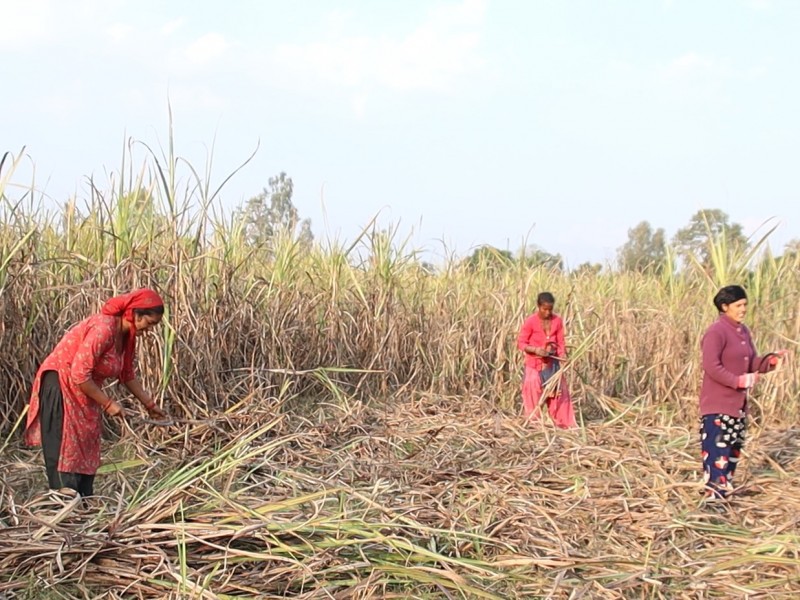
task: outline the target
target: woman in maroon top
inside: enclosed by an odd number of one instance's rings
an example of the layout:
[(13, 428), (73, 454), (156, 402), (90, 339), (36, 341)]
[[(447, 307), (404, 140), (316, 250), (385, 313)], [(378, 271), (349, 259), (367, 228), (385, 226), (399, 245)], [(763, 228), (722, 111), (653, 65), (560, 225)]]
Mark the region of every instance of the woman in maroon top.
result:
[(745, 439), (748, 391), (757, 383), (760, 374), (774, 369), (785, 350), (758, 357), (748, 329), (743, 323), (746, 314), (747, 302), (746, 292), (740, 285), (722, 287), (715, 296), (713, 301), (720, 314), (719, 319), (707, 329), (701, 341), (703, 378), (700, 396), (700, 421), (701, 449), (707, 498), (724, 498), (733, 490), (732, 481)]
[(556, 425), (561, 428), (577, 427), (574, 411), (565, 378), (559, 371), (560, 361), (566, 359), (566, 352), (563, 323), (560, 317), (553, 312), (555, 300), (551, 293), (543, 292), (537, 296), (537, 311), (527, 318), (521, 328), (518, 338), (518, 347), (525, 355), (525, 371), (522, 388), (523, 408), (525, 416), (533, 421), (540, 420), (540, 405), (543, 398), (547, 404), (550, 415)]
[(102, 388), (106, 378), (116, 378), (143, 403), (152, 418), (161, 418), (165, 416), (136, 378), (134, 364), (136, 337), (160, 323), (164, 310), (163, 301), (155, 291), (144, 289), (110, 299), (102, 308), (101, 313), (89, 317), (76, 325), (67, 332), (39, 368), (34, 382), (28, 410), (25, 440), (31, 446), (42, 445), (49, 487), (53, 489), (71, 489), (83, 496), (93, 495), (94, 476), (100, 464), (100, 442), (102, 427), (102, 413), (123, 418), (124, 412), (120, 404), (108, 397)]

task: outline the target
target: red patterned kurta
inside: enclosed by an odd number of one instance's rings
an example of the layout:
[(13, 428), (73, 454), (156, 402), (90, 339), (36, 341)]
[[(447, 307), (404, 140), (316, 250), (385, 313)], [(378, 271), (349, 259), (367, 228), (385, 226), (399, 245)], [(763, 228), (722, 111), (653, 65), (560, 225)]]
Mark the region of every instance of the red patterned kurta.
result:
[(58, 467), (59, 472), (77, 473), (90, 475), (95, 474), (100, 464), (100, 444), (102, 428), (102, 412), (100, 406), (81, 391), (78, 385), (92, 379), (98, 386), (102, 386), (106, 379), (117, 377), (122, 384), (135, 378), (132, 366), (128, 372), (123, 372), (123, 350), (117, 351), (115, 341), (120, 325), (120, 318), (99, 314), (91, 316), (70, 329), (42, 364), (34, 380), (24, 440), (31, 446), (41, 445), (41, 431), (39, 417), (39, 393), (42, 374), (49, 370), (57, 371), (64, 401), (64, 411), (61, 449)]

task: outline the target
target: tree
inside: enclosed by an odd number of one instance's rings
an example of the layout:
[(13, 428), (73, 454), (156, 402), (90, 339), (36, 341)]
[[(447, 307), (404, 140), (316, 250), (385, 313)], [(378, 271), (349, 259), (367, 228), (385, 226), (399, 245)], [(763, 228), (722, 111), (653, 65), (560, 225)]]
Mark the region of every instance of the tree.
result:
[(424, 275), (434, 275), (437, 273), (437, 269), (435, 265), (428, 261), (419, 261), (418, 265), (420, 272)]
[(533, 245), (521, 249), (518, 256), (518, 261), (529, 267), (544, 267), (550, 270), (563, 271), (563, 257), (559, 254), (552, 254), (537, 246)]
[(786, 243), (784, 247), (784, 256), (789, 255), (800, 255), (800, 238), (794, 238)]
[(795, 238), (786, 243), (782, 256), (777, 259), (783, 263), (796, 264), (800, 258), (800, 238)]
[(712, 251), (714, 247), (723, 247), (727, 253), (740, 252), (747, 249), (749, 244), (740, 224), (730, 222), (729, 217), (725, 212), (719, 209), (702, 209), (693, 215), (688, 225), (677, 231), (673, 239), (673, 243), (678, 254), (686, 261), (697, 260), (703, 267), (708, 268), (712, 266)]
[(618, 249), (618, 261), (620, 268), (624, 271), (646, 273), (661, 273), (664, 268), (666, 256), (666, 245), (664, 229), (660, 228), (654, 231), (648, 221), (643, 221), (634, 227), (628, 230), (628, 241)]
[(501, 250), (489, 245), (483, 245), (474, 250), (472, 254), (463, 261), (469, 270), (474, 271), (484, 268), (492, 270), (501, 270), (509, 267), (514, 264), (514, 259), (512, 253), (507, 250)]
[(255, 245), (264, 245), (272, 241), (279, 233), (288, 232), (295, 236), (300, 243), (310, 245), (313, 240), (313, 235), (311, 231), (311, 223), (309, 219), (300, 220), (298, 211), (292, 202), (293, 190), (293, 180), (282, 171), (279, 175), (268, 180), (269, 189), (265, 188), (260, 194), (248, 200), (244, 206), (237, 211), (244, 222), (245, 235), (248, 242)]
[(598, 263), (592, 263), (587, 261), (577, 266), (572, 272), (575, 275), (580, 277), (585, 276), (593, 277), (599, 275), (602, 270), (602, 265)]

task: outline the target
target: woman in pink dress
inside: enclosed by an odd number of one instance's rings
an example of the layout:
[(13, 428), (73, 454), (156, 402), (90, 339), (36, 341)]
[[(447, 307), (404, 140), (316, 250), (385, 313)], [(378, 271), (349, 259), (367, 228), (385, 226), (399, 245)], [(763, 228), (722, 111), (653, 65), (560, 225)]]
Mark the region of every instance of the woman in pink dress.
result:
[(536, 422), (541, 420), (540, 406), (543, 400), (547, 405), (549, 413), (556, 426), (563, 428), (577, 427), (573, 406), (565, 378), (560, 372), (560, 362), (566, 359), (566, 349), (563, 322), (561, 318), (553, 312), (555, 298), (550, 292), (543, 292), (537, 296), (537, 311), (527, 318), (521, 328), (518, 339), (518, 347), (525, 355), (525, 372), (522, 388), (523, 410), (526, 418)]
[(141, 401), (152, 418), (165, 418), (164, 414), (136, 378), (134, 363), (136, 338), (160, 323), (164, 310), (163, 301), (157, 293), (147, 288), (109, 299), (99, 313), (86, 318), (68, 331), (41, 365), (34, 381), (27, 417), (25, 440), (29, 446), (42, 446), (49, 488), (54, 489), (70, 488), (82, 496), (92, 496), (95, 473), (100, 464), (100, 444), (102, 429), (102, 413), (124, 419), (124, 411), (120, 404), (108, 396), (102, 388), (106, 379), (114, 377)]

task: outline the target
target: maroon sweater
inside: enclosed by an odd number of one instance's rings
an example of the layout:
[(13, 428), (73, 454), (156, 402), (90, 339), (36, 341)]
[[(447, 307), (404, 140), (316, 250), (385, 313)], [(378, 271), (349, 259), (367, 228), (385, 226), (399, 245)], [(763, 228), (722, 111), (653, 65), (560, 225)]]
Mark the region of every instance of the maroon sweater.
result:
[(701, 341), (702, 355), (702, 364), (704, 373), (700, 395), (700, 415), (723, 414), (740, 417), (746, 409), (747, 390), (737, 387), (738, 376), (752, 372), (768, 372), (772, 367), (766, 357), (758, 357), (748, 329), (745, 325), (736, 322), (723, 314), (708, 328)]

